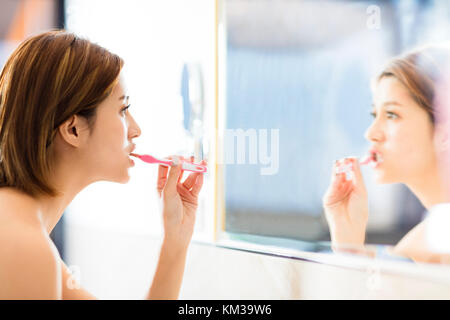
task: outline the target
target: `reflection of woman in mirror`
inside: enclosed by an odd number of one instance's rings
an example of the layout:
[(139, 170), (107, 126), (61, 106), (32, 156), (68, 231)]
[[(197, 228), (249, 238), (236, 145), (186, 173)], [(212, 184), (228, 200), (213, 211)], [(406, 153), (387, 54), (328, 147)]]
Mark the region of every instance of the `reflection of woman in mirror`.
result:
[[(440, 74), (444, 67), (443, 62), (448, 61), (449, 49), (444, 47), (430, 47), (415, 51), (392, 60), (376, 78), (373, 87), (373, 122), (366, 132), (365, 137), (371, 144), (369, 153), (376, 181), (383, 184), (392, 183), (403, 183), (412, 191), (427, 209), (436, 204), (449, 201), (449, 196), (444, 185), (438, 159), (450, 144), (450, 139), (440, 119), (435, 104), (435, 90), (442, 76)], [(347, 158), (336, 162), (333, 169), (332, 181), (323, 199), (323, 203), (330, 230), (332, 243), (334, 248), (353, 246), (358, 247), (363, 246), (368, 218), (368, 200), (358, 158)], [(407, 234), (394, 248), (394, 253), (416, 261), (442, 262), (427, 250), (424, 232), (424, 220)], [(351, 165), (353, 172), (351, 178), (338, 168)]]

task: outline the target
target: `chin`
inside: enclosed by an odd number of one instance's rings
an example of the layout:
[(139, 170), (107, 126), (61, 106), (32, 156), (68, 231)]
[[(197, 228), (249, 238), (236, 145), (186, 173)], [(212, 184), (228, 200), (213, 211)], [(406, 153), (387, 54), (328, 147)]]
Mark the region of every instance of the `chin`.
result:
[(113, 182), (123, 184), (125, 184), (129, 182), (130, 178), (129, 172), (129, 168), (123, 169), (125, 168), (120, 168), (122, 169), (117, 169), (120, 173), (113, 176), (111, 176), (107, 179), (104, 179), (111, 182)]
[(384, 178), (378, 177), (379, 178), (375, 178), (375, 182), (378, 184), (387, 184), (396, 183)]
[(128, 161), (127, 164), (126, 163), (125, 168), (123, 167), (117, 170), (120, 170), (121, 174), (116, 181), (122, 184), (125, 184), (129, 182), (130, 178), (129, 170), (133, 167), (134, 167), (134, 163), (130, 164)]
[(128, 169), (126, 173), (118, 182), (120, 182), (118, 183), (124, 184), (128, 183), (130, 179), (130, 175), (128, 173)]
[(374, 174), (374, 179), (377, 184), (392, 184), (401, 182), (398, 179), (392, 175), (388, 174), (390, 173), (377, 169)]

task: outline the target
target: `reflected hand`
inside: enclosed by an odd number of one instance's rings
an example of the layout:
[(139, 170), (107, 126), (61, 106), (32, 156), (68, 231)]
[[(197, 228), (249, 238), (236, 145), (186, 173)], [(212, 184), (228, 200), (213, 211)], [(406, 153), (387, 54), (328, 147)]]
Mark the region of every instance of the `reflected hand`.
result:
[[(365, 234), (368, 218), (368, 205), (367, 194), (360, 168), (358, 158), (346, 158), (336, 162), (333, 168), (333, 172), (330, 185), (323, 198), (323, 205), (326, 217), (330, 230), (333, 247), (352, 245), (360, 246), (364, 244)], [(346, 172), (341, 172), (337, 169), (350, 165), (352, 167), (350, 180), (346, 180)]]

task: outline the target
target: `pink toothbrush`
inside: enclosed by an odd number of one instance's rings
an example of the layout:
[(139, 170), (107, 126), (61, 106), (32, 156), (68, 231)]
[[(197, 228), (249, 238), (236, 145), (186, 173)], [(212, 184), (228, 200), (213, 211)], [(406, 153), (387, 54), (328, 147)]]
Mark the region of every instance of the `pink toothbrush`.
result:
[[(147, 163), (152, 163), (159, 164), (165, 166), (171, 166), (174, 164), (174, 160), (159, 159), (150, 155), (141, 155), (133, 153), (129, 153), (131, 155), (138, 158)], [(196, 172), (204, 173), (207, 172), (207, 167), (203, 165), (196, 164), (185, 161), (181, 161), (182, 170)]]
[(361, 157), (359, 160), (359, 164), (362, 165), (366, 165), (373, 161), (373, 159), (372, 155), (366, 155), (368, 156)]
[[(353, 167), (351, 163), (348, 164), (340, 166), (342, 167), (337, 168), (337, 173), (345, 173), (346, 179), (347, 180), (351, 180), (351, 173), (353, 169)], [(366, 165), (374, 161), (372, 155), (367, 155), (358, 159), (359, 164), (362, 165)]]

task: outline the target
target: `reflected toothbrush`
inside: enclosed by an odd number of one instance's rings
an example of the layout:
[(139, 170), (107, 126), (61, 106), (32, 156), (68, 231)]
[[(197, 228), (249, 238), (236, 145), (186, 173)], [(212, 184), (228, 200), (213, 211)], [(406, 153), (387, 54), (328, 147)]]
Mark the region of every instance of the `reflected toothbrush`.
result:
[[(351, 180), (353, 167), (352, 163), (348, 163), (350, 164), (345, 164), (337, 168), (336, 173), (345, 173), (346, 181)], [(372, 163), (374, 160), (375, 162), (373, 155), (365, 155), (367, 156), (360, 157), (358, 160), (359, 164), (362, 165), (366, 165)]]
[[(161, 159), (154, 157), (150, 155), (141, 155), (133, 153), (130, 153), (130, 155), (134, 156), (147, 163), (154, 164), (159, 164), (167, 167), (172, 166), (175, 162), (174, 160), (166, 159)], [(196, 164), (181, 160), (181, 166), (182, 170), (196, 172), (203, 173), (207, 172), (207, 167), (204, 165)]]
[(365, 156), (364, 156), (360, 158), (359, 157), (359, 161), (358, 159), (360, 165), (366, 165), (370, 163), (374, 160), (372, 155), (367, 155)]

